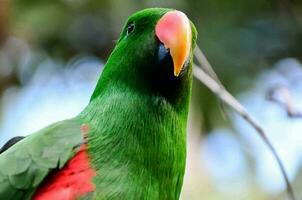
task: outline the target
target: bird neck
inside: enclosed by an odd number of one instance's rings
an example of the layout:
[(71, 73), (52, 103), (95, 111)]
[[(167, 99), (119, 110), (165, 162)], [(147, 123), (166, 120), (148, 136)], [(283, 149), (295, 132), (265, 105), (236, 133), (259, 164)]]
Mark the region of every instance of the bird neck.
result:
[[(99, 190), (105, 191), (109, 189), (107, 196), (109, 197), (113, 192), (122, 195), (124, 199), (139, 199), (140, 195), (148, 195), (157, 199), (178, 199), (182, 183), (185, 166), (186, 146), (185, 133), (188, 109), (188, 105), (184, 105), (182, 110), (176, 109), (166, 99), (159, 96), (154, 96), (136, 92), (121, 85), (118, 87), (112, 87), (104, 90), (101, 95), (93, 100), (80, 116), (84, 122), (89, 124), (91, 130), (88, 137), (88, 150), (93, 166), (97, 170), (97, 175), (95, 179), (96, 184)], [(188, 104), (189, 95), (182, 100)], [(135, 198), (130, 195), (135, 194)]]

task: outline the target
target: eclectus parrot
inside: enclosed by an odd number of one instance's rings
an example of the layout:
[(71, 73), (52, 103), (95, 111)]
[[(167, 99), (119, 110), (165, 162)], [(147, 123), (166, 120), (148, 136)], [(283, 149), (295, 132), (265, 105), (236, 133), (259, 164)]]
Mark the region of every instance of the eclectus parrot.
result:
[(0, 200), (70, 200), (79, 199), (122, 200), (172, 200), (179, 199), (185, 169), (186, 151), (186, 127), (192, 80), (192, 57), (197, 35), (195, 28), (184, 13), (176, 10), (159, 8), (149, 8), (133, 14), (127, 21), (115, 47), (107, 62), (88, 105), (79, 115), (74, 118), (59, 122), (49, 126), (25, 138), (20, 137), (10, 140), (0, 151)]

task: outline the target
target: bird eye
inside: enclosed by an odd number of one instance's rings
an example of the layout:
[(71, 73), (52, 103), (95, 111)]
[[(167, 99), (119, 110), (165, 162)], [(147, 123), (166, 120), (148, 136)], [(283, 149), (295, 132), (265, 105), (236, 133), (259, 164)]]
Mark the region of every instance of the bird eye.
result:
[(132, 23), (128, 25), (127, 30), (127, 35), (129, 35), (132, 31), (133, 33), (133, 31), (135, 27), (134, 23)]

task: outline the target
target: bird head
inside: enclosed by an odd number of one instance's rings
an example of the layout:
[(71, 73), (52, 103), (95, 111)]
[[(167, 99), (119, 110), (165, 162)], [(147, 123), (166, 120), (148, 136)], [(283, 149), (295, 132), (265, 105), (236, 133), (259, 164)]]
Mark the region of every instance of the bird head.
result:
[(148, 94), (161, 96), (171, 101), (176, 102), (181, 99), (183, 95), (188, 95), (190, 93), (192, 74), (192, 64), (193, 52), (197, 36), (196, 30), (193, 24), (183, 12), (171, 9), (159, 8), (150, 8), (135, 13), (129, 17), (125, 24), (115, 48), (109, 58), (107, 62), (101, 78), (95, 92), (94, 97), (107, 85), (112, 85), (121, 83), (138, 92)]

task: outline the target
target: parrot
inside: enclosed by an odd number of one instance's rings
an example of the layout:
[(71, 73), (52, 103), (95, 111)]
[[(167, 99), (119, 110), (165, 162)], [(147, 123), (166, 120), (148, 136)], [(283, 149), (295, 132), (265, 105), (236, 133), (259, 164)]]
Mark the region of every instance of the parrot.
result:
[(195, 26), (182, 11), (168, 8), (146, 8), (131, 15), (127, 20), (113, 50), (106, 63), (87, 106), (76, 117), (57, 122), (25, 137), (17, 137), (10, 140), (0, 149), (0, 200), (67, 200), (86, 199), (113, 200), (117, 199), (136, 200), (175, 200), (180, 198), (185, 170), (186, 158), (186, 131), (193, 77), (192, 72), (193, 54), (197, 38), (197, 32)]

